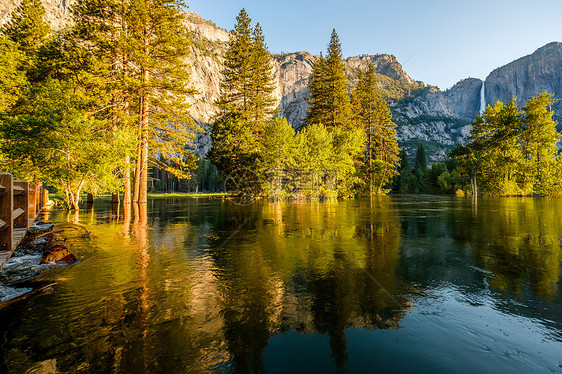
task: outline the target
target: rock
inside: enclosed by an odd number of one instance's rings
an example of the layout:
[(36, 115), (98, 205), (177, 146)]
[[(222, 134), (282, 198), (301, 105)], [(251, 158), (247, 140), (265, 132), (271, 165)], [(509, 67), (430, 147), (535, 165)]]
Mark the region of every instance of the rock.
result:
[(486, 102), (492, 104), (498, 100), (505, 102), (509, 101), (513, 96), (517, 96), (517, 103), (522, 106), (528, 99), (545, 91), (555, 94), (555, 98), (562, 98), (562, 43), (556, 42), (552, 42), (538, 49), (533, 53), (529, 55), (518, 59), (502, 67), (496, 69), (490, 73), (486, 79)]
[(47, 232), (52, 231), (53, 227), (54, 227), (54, 223), (50, 223), (41, 221), (35, 221), (30, 227), (27, 233), (29, 235), (36, 236)]
[(48, 235), (42, 235), (53, 230), (54, 224), (41, 221), (35, 221), (30, 227), (25, 236), (20, 243), (17, 248), (17, 254), (35, 254), (43, 252), (47, 243), (48, 239)]
[(73, 255), (65, 244), (66, 240), (57, 234), (52, 234), (49, 240), (42, 257), (41, 263), (71, 263), (76, 261), (75, 255)]
[(57, 246), (52, 247), (48, 250), (44, 252), (43, 257), (40, 262), (44, 264), (47, 263), (72, 263), (76, 261), (75, 257), (66, 246)]

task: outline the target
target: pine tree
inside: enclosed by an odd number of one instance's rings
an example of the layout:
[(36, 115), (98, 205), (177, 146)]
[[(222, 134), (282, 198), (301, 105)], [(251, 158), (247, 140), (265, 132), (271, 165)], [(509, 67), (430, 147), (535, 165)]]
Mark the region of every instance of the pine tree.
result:
[(267, 125), (276, 111), (274, 107), (275, 101), (272, 95), (275, 88), (273, 77), (271, 59), (259, 24), (252, 30), (251, 21), (246, 11), (242, 9), (236, 19), (236, 24), (232, 32), (228, 50), (225, 55), (224, 67), (222, 71), (223, 78), (221, 82), (221, 96), (217, 102), (219, 113), (211, 131), (212, 147), (208, 156), (222, 173), (234, 179), (239, 178), (236, 174), (237, 170), (245, 173), (247, 169), (256, 172), (256, 163), (263, 147), (260, 142)]
[(148, 183), (148, 160), (151, 155), (159, 153), (170, 163), (159, 165), (180, 178), (189, 178), (189, 172), (195, 165), (195, 156), (185, 147), (193, 141), (193, 134), (187, 130), (197, 128), (188, 111), (189, 105), (185, 99), (194, 93), (188, 86), (188, 77), (185, 59), (189, 52), (189, 46), (184, 21), (185, 15), (180, 9), (183, 4), (177, 0), (132, 0), (127, 15), (127, 32), (126, 41), (130, 62), (134, 69), (132, 80), (134, 93), (139, 97), (137, 155), (133, 193), (133, 202), (146, 203)]
[(3, 87), (0, 91), (0, 121), (9, 112), (10, 112), (22, 94), (27, 88), (27, 80), (24, 72), (21, 67), (25, 60), (25, 55), (17, 48), (17, 44), (8, 39), (6, 36), (0, 36), (0, 87)]
[(329, 122), (328, 117), (328, 113), (326, 107), (327, 99), (326, 92), (327, 94), (325, 74), (326, 76), (326, 61), (321, 52), (318, 59), (314, 62), (308, 85), (309, 94), (308, 101), (309, 106), (306, 111), (307, 115), (304, 121), (306, 125), (319, 124), (324, 124)]
[(352, 127), (350, 119), (351, 113), (350, 99), (348, 93), (348, 85), (339, 37), (334, 29), (331, 35), (325, 60), (319, 59), (319, 64), (309, 82), (309, 103), (310, 107), (307, 111), (307, 117), (304, 122), (308, 124), (317, 123), (322, 123), (331, 128), (337, 128), (339, 127), (348, 128)]
[(277, 111), (275, 108), (276, 101), (272, 94), (275, 89), (275, 84), (273, 78), (273, 71), (271, 56), (267, 49), (261, 27), (258, 22), (254, 29), (252, 40), (253, 44), (251, 54), (251, 78), (250, 82), (252, 89), (250, 100), (250, 121), (253, 123), (254, 131), (258, 135), (262, 133), (266, 124)]
[(365, 130), (366, 138), (365, 162), (368, 176), (369, 195), (386, 193), (383, 188), (397, 172), (396, 168), (399, 163), (399, 149), (396, 134), (395, 125), (392, 121), (392, 115), (386, 102), (377, 88), (374, 67), (370, 64), (365, 74), (359, 73), (359, 81), (352, 95), (352, 103), (355, 120), (359, 126)]
[(2, 26), (1, 31), (10, 40), (19, 44), (19, 46), (28, 56), (34, 54), (45, 41), (47, 37), (51, 32), (49, 24), (44, 20), (45, 10), (41, 0), (23, 0), (19, 6), (12, 12), (10, 20)]
[(425, 150), (422, 144), (418, 144), (415, 161), (414, 169), (426, 170), (427, 168), (427, 158), (425, 152)]
[(407, 187), (408, 181), (411, 175), (411, 170), (407, 153), (405, 149), (402, 149), (398, 156), (400, 161), (397, 170), (397, 174), (394, 178), (393, 187), (393, 192), (403, 193), (407, 192)]
[[(96, 111), (96, 117), (110, 120), (111, 130), (116, 137), (129, 138), (134, 137), (135, 129), (132, 125), (131, 111), (133, 106), (131, 102), (134, 97), (134, 93), (130, 84), (132, 72), (126, 37), (128, 28), (127, 19), (130, 3), (121, 1), (105, 0), (78, 0), (72, 7), (74, 23), (72, 38), (75, 42), (84, 48), (93, 63), (85, 66), (90, 76), (89, 84), (99, 92), (98, 105), (100, 109)], [(123, 147), (123, 166), (114, 172), (123, 179), (123, 202), (128, 203), (132, 202), (130, 172), (130, 160), (135, 146), (133, 141), (127, 141), (129, 147)]]
[(413, 174), (417, 181), (417, 188), (413, 191), (409, 186), (409, 192), (420, 192), (425, 192), (426, 187), (425, 183), (427, 167), (427, 159), (424, 148), (422, 144), (418, 144), (416, 152), (415, 162), (413, 170)]
[(253, 85), (252, 84), (252, 54), (253, 46), (251, 20), (246, 11), (242, 9), (236, 18), (236, 23), (234, 28), (231, 32), (231, 37), (228, 48), (225, 54), (224, 67), (221, 73), (223, 77), (221, 84), (221, 96), (217, 102), (220, 111), (219, 118), (223, 121), (227, 121), (230, 119), (243, 120), (247, 121), (251, 119), (250, 110)]

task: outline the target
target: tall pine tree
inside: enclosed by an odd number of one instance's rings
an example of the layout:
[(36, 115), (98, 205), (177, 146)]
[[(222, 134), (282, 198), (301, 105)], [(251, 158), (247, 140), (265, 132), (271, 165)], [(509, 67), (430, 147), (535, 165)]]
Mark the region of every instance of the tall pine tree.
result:
[[(334, 28), (328, 46), (327, 55), (325, 59), (320, 58), (315, 65), (309, 84), (309, 106), (305, 123), (308, 125), (315, 123), (322, 123), (330, 128), (348, 128), (352, 126), (351, 119), (351, 109), (350, 100), (348, 92), (348, 85), (339, 37)], [(316, 64), (322, 64), (317, 67)]]
[[(107, 120), (116, 139), (126, 140), (120, 149), (125, 153), (122, 154), (123, 164), (113, 172), (122, 178), (123, 202), (128, 204), (132, 202), (130, 172), (130, 160), (136, 143), (129, 138), (134, 137), (135, 129), (131, 122), (134, 93), (130, 84), (133, 70), (129, 58), (129, 48), (126, 41), (128, 26), (129, 2), (109, 0), (78, 0), (73, 7), (74, 26), (72, 36), (75, 42), (84, 48), (93, 63), (86, 67), (90, 78), (90, 83), (98, 92), (98, 105), (100, 109), (96, 111), (96, 117)], [(111, 191), (116, 195), (117, 191)]]
[(365, 162), (370, 195), (386, 193), (384, 187), (397, 173), (396, 169), (399, 163), (399, 149), (396, 134), (395, 125), (392, 121), (392, 115), (386, 102), (377, 88), (374, 67), (370, 64), (365, 74), (360, 73), (358, 83), (352, 94), (352, 103), (355, 119), (358, 125), (365, 130), (366, 138)]
[(263, 133), (264, 128), (267, 123), (277, 111), (275, 107), (276, 101), (272, 94), (275, 89), (275, 84), (273, 79), (272, 62), (271, 56), (267, 49), (261, 27), (258, 22), (254, 29), (252, 39), (253, 43), (251, 53), (251, 77), (250, 84), (252, 89), (250, 99), (250, 121), (254, 123), (255, 132), (259, 134)]
[(161, 165), (167, 170), (183, 178), (189, 177), (189, 169), (194, 168), (196, 157), (185, 147), (193, 141), (193, 134), (187, 130), (198, 128), (188, 113), (189, 105), (185, 99), (194, 93), (188, 86), (188, 77), (185, 59), (189, 52), (187, 33), (184, 23), (185, 15), (180, 9), (183, 5), (179, 0), (132, 0), (127, 16), (127, 34), (126, 39), (130, 63), (133, 68), (132, 81), (133, 89), (138, 98), (137, 154), (133, 192), (133, 202), (146, 203), (147, 197), (149, 157), (155, 163), (154, 154), (161, 154), (168, 162)]
[(261, 151), (261, 139), (267, 124), (272, 118), (275, 112), (275, 101), (272, 95), (275, 88), (273, 77), (271, 58), (267, 49), (261, 28), (258, 23), (252, 30), (251, 20), (246, 11), (242, 9), (236, 19), (236, 25), (232, 31), (228, 49), (226, 53), (222, 72), (223, 78), (221, 82), (221, 96), (217, 102), (219, 112), (211, 133), (212, 147), (208, 155), (211, 160), (224, 175), (230, 175), (236, 179), (236, 170), (246, 169), (255, 170), (257, 160)]
[(304, 121), (306, 125), (319, 124), (325, 124), (329, 122), (327, 108), (327, 92), (325, 75), (326, 77), (326, 61), (321, 52), (318, 59), (313, 64), (312, 72), (309, 79), (308, 86), (309, 93), (308, 100), (309, 107), (307, 109), (307, 115)]

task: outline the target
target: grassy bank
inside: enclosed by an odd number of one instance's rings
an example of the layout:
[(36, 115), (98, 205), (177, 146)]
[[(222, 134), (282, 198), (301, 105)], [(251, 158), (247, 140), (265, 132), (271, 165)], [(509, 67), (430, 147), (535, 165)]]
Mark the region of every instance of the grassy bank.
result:
[[(148, 199), (157, 199), (180, 198), (197, 198), (220, 197), (227, 195), (224, 193), (182, 193), (177, 192), (173, 193), (148, 193)], [(52, 193), (48, 195), (51, 200), (64, 200), (64, 194), (60, 193)], [(95, 199), (111, 199), (111, 194), (103, 194), (101, 195), (95, 196)], [(84, 202), (86, 199), (86, 194), (82, 194), (81, 197)], [(122, 194), (119, 198), (122, 199)]]

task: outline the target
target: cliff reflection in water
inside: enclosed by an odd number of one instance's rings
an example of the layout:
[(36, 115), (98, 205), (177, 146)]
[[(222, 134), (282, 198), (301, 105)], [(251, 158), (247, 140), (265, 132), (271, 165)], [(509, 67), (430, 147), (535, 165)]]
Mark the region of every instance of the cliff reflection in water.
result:
[[(418, 301), (436, 290), (453, 288), (469, 299), (484, 293), (501, 311), (545, 319), (557, 335), (562, 327), (560, 276), (562, 219), (556, 214), (562, 206), (558, 200), (509, 199), (485, 200), (475, 207), (469, 199), (443, 198), (383, 198), (320, 204), (255, 204), (241, 207), (231, 201), (207, 200), (152, 200), (145, 206), (114, 207), (98, 201), (94, 210), (81, 211), (79, 217), (55, 211), (52, 218), (63, 227), (82, 262), (44, 274), (39, 282), (57, 282), (50, 290), (0, 310), (0, 318), (7, 322), (0, 329), (7, 342), (1, 347), (3, 369), (19, 373), (53, 363), (60, 372), (151, 372), (260, 371), (271, 370), (267, 348), (275, 337), (322, 336), (327, 345), (325, 370), (342, 369), (349, 363), (350, 328), (369, 330), (399, 328)], [(506, 301), (517, 298), (524, 307)]]

